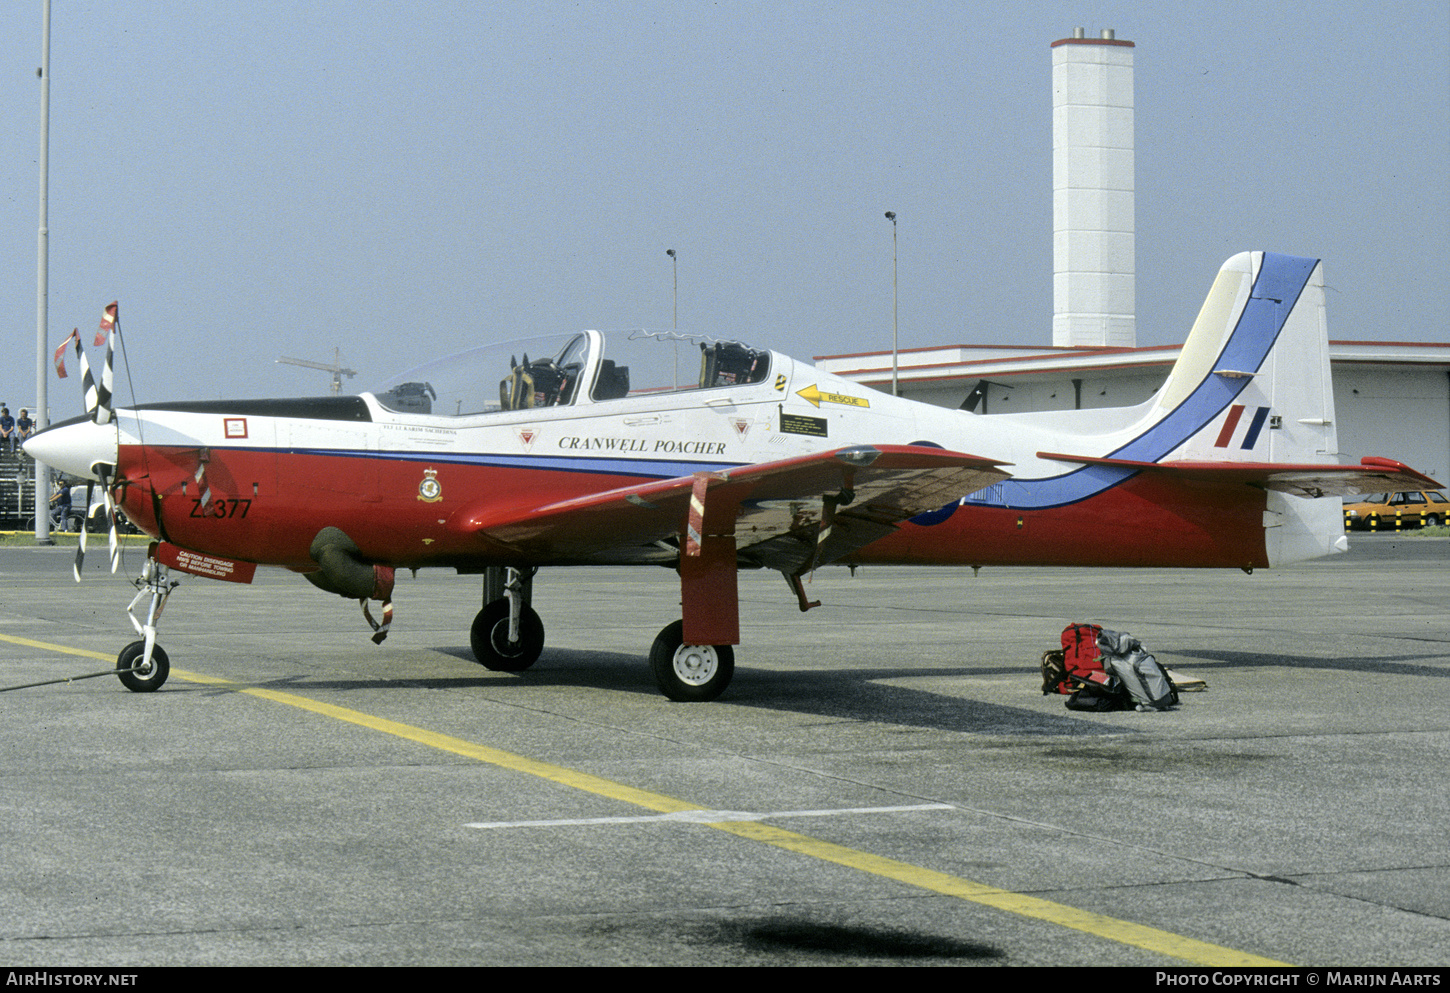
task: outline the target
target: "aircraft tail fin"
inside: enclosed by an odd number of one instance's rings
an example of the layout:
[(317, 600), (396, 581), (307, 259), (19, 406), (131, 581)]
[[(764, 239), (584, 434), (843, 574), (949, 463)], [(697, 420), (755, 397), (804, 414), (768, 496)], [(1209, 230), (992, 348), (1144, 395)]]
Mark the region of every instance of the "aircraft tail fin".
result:
[(1147, 431), (1115, 456), (1156, 462), (1164, 469), (1222, 479), (1237, 478), (1268, 490), (1264, 519), (1266, 554), (1272, 565), (1307, 559), (1347, 549), (1339, 500), (1313, 498), (1394, 489), (1427, 477), (1397, 463), (1367, 458), (1361, 466), (1344, 466), (1339, 459), (1329, 355), (1322, 266), (1318, 260), (1261, 252), (1236, 254), (1223, 265), (1168, 379), (1153, 401)]
[(1167, 462), (1180, 460), (1275, 463), (1323, 463), (1336, 461), (1338, 449), (1330, 369), (1322, 267), (1318, 260), (1252, 251), (1234, 256), (1222, 266), (1170, 376), (1155, 398), (1155, 415), (1178, 423), (1180, 443), (1160, 457)]

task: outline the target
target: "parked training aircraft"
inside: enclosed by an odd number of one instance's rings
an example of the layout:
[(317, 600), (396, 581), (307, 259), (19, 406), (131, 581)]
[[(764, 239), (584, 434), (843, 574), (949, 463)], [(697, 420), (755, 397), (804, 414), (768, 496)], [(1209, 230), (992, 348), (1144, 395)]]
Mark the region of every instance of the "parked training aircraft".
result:
[[(1163, 388), (1137, 407), (985, 416), (888, 396), (781, 355), (740, 344), (641, 332), (609, 338), (596, 330), (480, 348), (411, 370), (375, 392), (350, 397), (161, 403), (112, 410), (109, 401), (110, 350), (99, 389), (87, 377), (90, 413), (37, 434), (25, 448), (44, 463), (102, 482), (132, 522), (155, 538), (130, 611), (140, 639), (120, 653), (118, 674), (134, 690), (156, 690), (170, 667), (156, 641), (156, 618), (173, 587), (169, 570), (245, 582), (259, 563), (295, 570), (325, 591), (361, 601), (380, 641), (390, 624), (394, 569), (440, 567), (484, 575), (484, 606), (472, 623), (471, 646), (490, 669), (525, 670), (543, 650), (544, 626), (530, 605), (534, 572), (552, 565), (626, 564), (674, 567), (679, 572), (683, 616), (656, 637), (649, 659), (663, 693), (676, 700), (713, 700), (730, 681), (738, 635), (737, 569), (756, 566), (780, 571), (806, 610), (802, 576), (827, 563), (1233, 567), (1251, 571), (1345, 549), (1339, 500), (1314, 498), (1440, 485), (1400, 463), (1374, 458), (1339, 464), (1331, 389), (1321, 268), (1317, 260), (1256, 252), (1237, 255), (1223, 266)], [(374, 620), (368, 602), (382, 602), (382, 621)]]

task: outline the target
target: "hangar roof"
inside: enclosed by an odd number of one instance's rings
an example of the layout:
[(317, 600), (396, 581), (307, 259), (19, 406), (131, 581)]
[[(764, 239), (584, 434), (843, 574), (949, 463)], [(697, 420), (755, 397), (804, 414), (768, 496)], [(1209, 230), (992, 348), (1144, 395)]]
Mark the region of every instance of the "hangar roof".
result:
[[(1182, 345), (1127, 348), (982, 345), (950, 345), (901, 350), (898, 361), (898, 377), (901, 382), (917, 384), (991, 377), (1018, 377), (1028, 380), (1058, 379), (1075, 373), (1109, 374), (1138, 372), (1160, 366), (1166, 370), (1178, 357)], [(1450, 370), (1450, 343), (1330, 341), (1330, 360), (1336, 364), (1369, 364)], [(883, 351), (814, 357), (819, 368), (865, 384), (891, 383), (891, 352)]]

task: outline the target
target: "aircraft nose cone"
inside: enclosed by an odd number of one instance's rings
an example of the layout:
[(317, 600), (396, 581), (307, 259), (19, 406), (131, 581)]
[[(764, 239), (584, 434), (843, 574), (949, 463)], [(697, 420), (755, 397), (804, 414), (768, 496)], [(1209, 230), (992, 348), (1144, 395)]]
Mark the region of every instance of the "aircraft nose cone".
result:
[(24, 442), (23, 449), (38, 461), (72, 475), (98, 480), (94, 465), (101, 463), (114, 466), (119, 459), (115, 424), (98, 425), (86, 418), (61, 423), (40, 431)]

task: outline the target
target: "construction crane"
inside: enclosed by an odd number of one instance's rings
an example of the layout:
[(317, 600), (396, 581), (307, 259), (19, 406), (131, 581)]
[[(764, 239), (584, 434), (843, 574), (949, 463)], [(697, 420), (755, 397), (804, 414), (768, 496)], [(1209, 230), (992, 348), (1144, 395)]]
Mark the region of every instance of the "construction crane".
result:
[(331, 365), (320, 362), (289, 357), (280, 357), (275, 361), (279, 364), (286, 364), (325, 371), (332, 373), (331, 393), (335, 395), (339, 393), (342, 385), (342, 375), (351, 378), (356, 376), (356, 371), (349, 368), (342, 367), (340, 363), (340, 349), (335, 349), (334, 361)]

